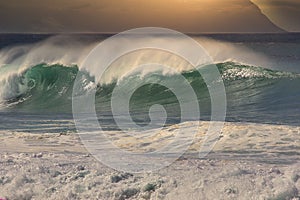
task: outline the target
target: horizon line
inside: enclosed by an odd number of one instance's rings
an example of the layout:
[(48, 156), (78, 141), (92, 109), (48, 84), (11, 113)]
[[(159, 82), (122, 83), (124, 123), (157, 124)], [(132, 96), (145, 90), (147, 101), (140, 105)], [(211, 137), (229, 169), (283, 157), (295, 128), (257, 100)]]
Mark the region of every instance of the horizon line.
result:
[[(0, 34), (27, 34), (46, 35), (70, 35), (75, 34), (73, 35), (85, 34), (87, 35), (92, 34), (114, 35), (125, 32), (123, 31), (119, 31), (121, 32), (0, 32)], [(183, 32), (177, 31), (179, 32), (188, 35), (196, 35), (215, 34), (257, 34), (295, 34), (300, 33), (300, 32), (296, 31), (291, 31), (265, 32)], [(158, 33), (156, 34), (161, 34), (159, 33)]]

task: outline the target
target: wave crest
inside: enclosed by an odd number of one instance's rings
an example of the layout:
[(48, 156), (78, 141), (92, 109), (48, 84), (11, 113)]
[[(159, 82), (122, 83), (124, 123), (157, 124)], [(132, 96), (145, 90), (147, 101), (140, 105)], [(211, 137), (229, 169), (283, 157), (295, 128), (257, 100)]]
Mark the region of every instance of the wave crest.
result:
[[(20, 74), (15, 74), (0, 82), (0, 95), (2, 102), (2, 107), (19, 107), (40, 110), (48, 109), (53, 111), (62, 109), (71, 111), (71, 106), (73, 87), (74, 82), (79, 69), (77, 65), (67, 66), (57, 64), (53, 65), (42, 63), (26, 70)], [(244, 86), (247, 87), (250, 85), (254, 88), (271, 83), (277, 80), (288, 79), (299, 79), (300, 75), (293, 73), (276, 71), (259, 67), (243, 65), (231, 62), (218, 63), (217, 66), (225, 83), (227, 91), (235, 92), (234, 87), (241, 82), (234, 82), (236, 81), (247, 80), (249, 84)], [(170, 79), (176, 84), (179, 74), (168, 75), (160, 72), (143, 75), (137, 73), (133, 74), (129, 74), (127, 78), (122, 77), (118, 84), (124, 84), (129, 86), (135, 84), (136, 79)], [(197, 70), (189, 70), (181, 73), (195, 89), (196, 93), (202, 93), (208, 88)], [(158, 86), (149, 85), (140, 89), (141, 94), (151, 91), (155, 94), (160, 94), (160, 99), (150, 98), (153, 104), (155, 101), (166, 102), (176, 102), (176, 99), (172, 99), (169, 91)], [(118, 80), (114, 79), (110, 83), (102, 84), (98, 83), (97, 93), (97, 97), (108, 100)], [(85, 73), (86, 77), (82, 82), (82, 87), (85, 88), (94, 80), (88, 73)], [(148, 101), (142, 95), (135, 99), (136, 103)], [(206, 67), (211, 67), (208, 65), (200, 68), (200, 71)]]

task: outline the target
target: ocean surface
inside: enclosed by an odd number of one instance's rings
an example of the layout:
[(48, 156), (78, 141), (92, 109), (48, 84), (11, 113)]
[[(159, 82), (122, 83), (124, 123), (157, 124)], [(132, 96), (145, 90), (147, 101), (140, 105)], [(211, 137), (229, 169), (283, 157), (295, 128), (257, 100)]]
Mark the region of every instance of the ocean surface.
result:
[[(86, 87), (88, 82), (93, 80), (93, 74), (87, 69), (81, 69), (81, 63), (95, 45), (111, 35), (88, 34), (82, 35), (21, 34), (0, 34), (0, 130), (5, 130), (40, 133), (75, 131), (72, 110), (72, 97), (74, 81), (78, 72), (82, 72), (86, 76), (81, 86)], [(190, 35), (193, 39), (200, 43), (207, 51), (220, 73), (225, 86), (227, 102), (227, 108), (226, 121), (235, 122), (250, 122), (264, 124), (278, 124), (300, 126), (300, 34), (224, 34)], [(211, 113), (211, 102), (207, 86), (197, 69), (211, 68), (211, 64), (199, 66), (195, 70), (181, 64), (179, 73), (150, 72), (142, 75), (138, 73), (126, 74), (127, 66), (122, 65), (117, 66), (107, 74), (105, 81), (97, 83), (95, 105), (99, 122), (104, 130), (118, 130), (117, 126), (112, 115), (111, 106), (111, 94), (118, 83), (129, 87), (135, 84), (139, 79), (152, 80), (168, 80), (176, 85), (182, 75), (195, 91), (201, 112), (199, 120), (210, 121)], [(178, 100), (171, 90), (158, 84), (147, 84), (137, 89), (131, 98), (129, 107), (132, 119), (141, 127), (150, 123), (149, 112), (150, 106), (158, 104), (164, 106), (167, 113), (167, 119), (166, 124), (175, 124), (180, 122), (180, 105)], [(140, 59), (142, 55), (136, 54), (136, 60)]]

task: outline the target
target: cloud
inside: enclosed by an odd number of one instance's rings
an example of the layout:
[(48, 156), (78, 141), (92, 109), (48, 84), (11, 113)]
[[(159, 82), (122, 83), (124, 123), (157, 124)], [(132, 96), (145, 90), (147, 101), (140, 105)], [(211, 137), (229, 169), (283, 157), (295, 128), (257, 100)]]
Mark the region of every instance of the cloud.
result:
[(18, 0), (0, 1), (0, 31), (3, 32), (117, 32), (133, 28), (147, 26), (157, 26), (170, 28), (185, 32), (266, 32), (281, 31), (276, 27), (259, 11), (259, 9), (247, 0), (186, 0), (123, 0), (119, 1), (103, 0), (37, 0), (26, 0), (26, 3), (22, 3)]
[(300, 4), (299, 0), (252, 0), (262, 11), (270, 20), (278, 26), (286, 30), (291, 31), (300, 31), (300, 25), (299, 21), (300, 17)]

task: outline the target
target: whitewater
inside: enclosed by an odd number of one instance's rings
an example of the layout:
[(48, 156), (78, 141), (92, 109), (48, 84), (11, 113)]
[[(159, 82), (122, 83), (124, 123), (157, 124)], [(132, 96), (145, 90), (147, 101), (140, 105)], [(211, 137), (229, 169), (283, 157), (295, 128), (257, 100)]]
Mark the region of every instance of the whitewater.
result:
[[(0, 54), (0, 105), (2, 118), (1, 129), (16, 128), (10, 120), (19, 119), (26, 115), (27, 119), (32, 118), (32, 123), (45, 124), (48, 119), (58, 118), (63, 121), (72, 119), (72, 95), (74, 82), (79, 71), (83, 73), (82, 88), (87, 87), (93, 83), (96, 87), (96, 108), (99, 121), (103, 121), (111, 129), (117, 128), (112, 119), (110, 100), (113, 91), (117, 83), (130, 87), (140, 81), (148, 81), (160, 79), (169, 81), (175, 85), (182, 75), (186, 79), (195, 91), (201, 111), (201, 120), (210, 120), (211, 104), (207, 86), (199, 73), (214, 64), (218, 69), (225, 85), (227, 100), (227, 121), (299, 125), (299, 80), (299, 57), (297, 45), (282, 40), (283, 36), (274, 37), (276, 41), (263, 43), (254, 39), (250, 35), (245, 40), (243, 35), (238, 42), (223, 41), (207, 37), (199, 37), (194, 38), (208, 53), (213, 61), (210, 65), (205, 58), (201, 58), (200, 65), (193, 68), (187, 61), (163, 51), (145, 50), (134, 52), (117, 60), (107, 69), (102, 77), (96, 77), (94, 81), (97, 69), (92, 66), (82, 68), (82, 63), (91, 50), (101, 41), (100, 36), (80, 36), (53, 36), (38, 42), (20, 45), (10, 45), (2, 48)], [(162, 104), (168, 112), (167, 124), (176, 124), (179, 120), (179, 103), (170, 90), (156, 84), (148, 84), (138, 89), (130, 101), (132, 118), (141, 125), (149, 122), (148, 112), (151, 105)], [(153, 63), (170, 63), (175, 70), (162, 70), (150, 66), (138, 71), (134, 69), (149, 59)], [(72, 127), (71, 122), (65, 127), (57, 127), (58, 132), (62, 129)], [(20, 122), (20, 130), (25, 128)], [(158, 38), (147, 38), (152, 41)], [(291, 55), (287, 57), (287, 49)], [(35, 118), (43, 118), (40, 122)], [(46, 111), (47, 115), (43, 116)]]
[[(163, 51), (155, 51), (148, 49), (131, 53), (116, 60), (105, 72), (102, 77), (95, 77), (98, 68), (82, 65), (90, 51), (109, 36), (105, 35), (91, 34), (87, 35), (1, 35), (0, 44), (0, 198), (10, 199), (205, 199), (283, 199), (294, 200), (299, 199), (300, 181), (299, 163), (300, 75), (300, 34), (235, 34), (195, 35), (191, 36), (206, 50), (212, 62), (201, 56), (199, 66), (194, 67), (184, 59)], [(129, 173), (114, 169), (97, 160), (86, 148), (77, 132), (72, 113), (73, 87), (79, 73), (81, 93), (95, 92), (95, 107), (97, 119), (104, 135), (112, 141), (115, 146), (129, 152), (148, 153), (171, 143), (181, 126), (184, 133), (181, 141), (189, 140), (191, 129), (197, 129), (190, 146), (184, 154), (170, 165), (157, 171), (137, 173)], [(181, 121), (179, 100), (170, 89), (158, 84), (147, 84), (137, 89), (130, 99), (130, 117), (139, 126), (144, 127), (151, 123), (149, 112), (153, 105), (162, 105), (166, 112), (166, 124), (150, 137), (139, 136), (140, 131), (132, 130), (128, 136), (118, 126), (112, 113), (111, 97), (116, 86), (120, 85), (125, 89), (144, 81), (148, 82), (167, 81), (175, 85), (180, 81), (183, 76), (195, 92), (196, 98), (191, 101), (200, 107), (200, 117)], [(212, 113), (209, 89), (201, 74), (211, 67), (216, 67), (220, 73), (220, 77), (225, 86), (227, 105), (225, 124), (209, 154), (199, 160), (199, 151), (205, 140)], [(137, 67), (150, 59), (152, 63), (171, 63), (173, 70), (165, 70), (153, 67), (141, 69)], [(164, 162), (170, 157), (167, 156), (154, 158)], [(171, 149), (180, 149), (182, 144), (174, 144)], [(101, 145), (101, 149), (109, 151), (110, 146)], [(180, 94), (185, 95), (187, 91), (181, 90)], [(147, 38), (155, 40), (164, 38)]]

